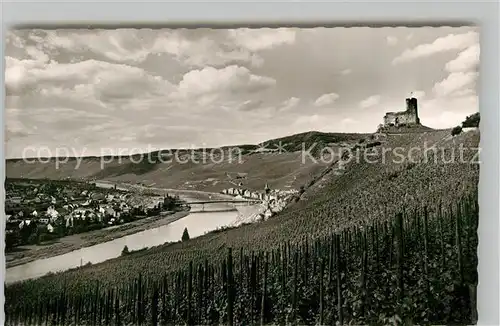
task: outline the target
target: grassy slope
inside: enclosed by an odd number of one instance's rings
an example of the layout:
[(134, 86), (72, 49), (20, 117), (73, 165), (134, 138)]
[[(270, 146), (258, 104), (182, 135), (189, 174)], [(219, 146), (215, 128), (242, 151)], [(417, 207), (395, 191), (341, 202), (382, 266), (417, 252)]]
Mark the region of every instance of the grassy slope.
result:
[[(90, 279), (99, 279), (102, 283), (115, 284), (137, 276), (139, 270), (145, 274), (158, 275), (158, 270), (165, 271), (177, 268), (192, 259), (196, 260), (208, 257), (218, 258), (225, 253), (224, 247), (244, 247), (254, 249), (270, 248), (283, 242), (300, 240), (304, 236), (316, 237), (324, 235), (331, 229), (340, 229), (367, 219), (384, 218), (396, 211), (411, 210), (422, 204), (431, 205), (440, 201), (446, 204), (455, 202), (463, 195), (476, 192), (479, 174), (478, 164), (445, 164), (423, 163), (414, 165), (386, 163), (369, 164), (365, 162), (357, 163), (351, 162), (343, 174), (337, 175), (332, 172), (324, 177), (323, 181), (312, 186), (306, 190), (303, 199), (290, 206), (276, 217), (265, 222), (248, 225), (216, 233), (212, 233), (186, 242), (157, 247), (130, 257), (119, 258), (103, 263), (27, 282), (23, 285), (35, 292), (41, 291), (45, 293), (57, 290), (65, 281), (73, 287), (85, 284)], [(451, 138), (449, 130), (415, 134), (389, 136), (382, 143), (385, 148), (400, 146), (407, 148), (418, 146), (422, 147), (424, 143), (441, 145), (448, 154), (454, 149), (458, 149), (460, 144), (473, 148), (478, 146), (479, 136), (477, 130)], [(464, 155), (470, 159), (474, 153), (470, 150)], [(21, 285), (13, 285), (14, 289)]]

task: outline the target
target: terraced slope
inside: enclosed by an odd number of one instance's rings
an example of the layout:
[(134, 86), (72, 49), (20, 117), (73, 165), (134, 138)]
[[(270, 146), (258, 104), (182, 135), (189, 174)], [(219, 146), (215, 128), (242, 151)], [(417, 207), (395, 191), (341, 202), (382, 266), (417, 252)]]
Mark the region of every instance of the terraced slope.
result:
[[(479, 130), (473, 130), (451, 138), (449, 130), (412, 134), (392, 135), (380, 139), (380, 145), (365, 149), (359, 149), (360, 153), (374, 152), (370, 162), (363, 160), (347, 162), (341, 173), (334, 163), (322, 178), (305, 189), (302, 198), (268, 221), (213, 233), (186, 242), (162, 246), (128, 257), (119, 258), (100, 264), (46, 277), (19, 285), (13, 285), (12, 292), (29, 290), (32, 295), (54, 293), (61, 289), (62, 283), (74, 290), (90, 281), (99, 279), (100, 284), (120, 284), (134, 278), (141, 272), (144, 276), (159, 277), (158, 271), (164, 272), (184, 266), (191, 260), (197, 262), (206, 258), (217, 259), (225, 255), (225, 248), (270, 249), (282, 243), (299, 241), (306, 236), (314, 239), (325, 235), (334, 230), (340, 230), (367, 220), (384, 220), (397, 212), (414, 210), (424, 204), (431, 209), (429, 213), (433, 214), (432, 208), (439, 202), (445, 205), (459, 201), (463, 197), (476, 193), (479, 176), (479, 165), (472, 163), (479, 140)], [(450, 157), (452, 153), (459, 154), (461, 147), (466, 149), (462, 151), (464, 162), (434, 159), (441, 156)], [(410, 152), (415, 153), (414, 162), (396, 160), (399, 156)], [(423, 150), (433, 145), (438, 146), (434, 154), (428, 153), (428, 161), (424, 160)], [(384, 148), (387, 156), (384, 161), (379, 160)]]

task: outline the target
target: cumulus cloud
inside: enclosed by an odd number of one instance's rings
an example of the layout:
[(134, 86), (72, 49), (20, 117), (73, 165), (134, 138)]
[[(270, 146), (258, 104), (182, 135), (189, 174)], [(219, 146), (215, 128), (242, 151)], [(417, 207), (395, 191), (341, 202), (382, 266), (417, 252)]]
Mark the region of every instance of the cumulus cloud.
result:
[(152, 76), (141, 68), (125, 65), (93, 60), (88, 60), (75, 63), (59, 63), (52, 61), (48, 63), (31, 60), (23, 60), (7, 57), (5, 77), (7, 91), (8, 95), (22, 94), (27, 91), (38, 92), (43, 95), (75, 96), (81, 98), (93, 97), (102, 101), (110, 101), (116, 99), (131, 98), (154, 94), (164, 93), (172, 90), (172, 84), (158, 76)]
[(315, 115), (301, 116), (297, 117), (293, 123), (291, 124), (295, 127), (304, 128), (304, 127), (309, 130), (314, 130), (314, 129), (313, 125), (317, 125), (317, 123), (321, 121), (321, 116), (317, 114), (313, 114)]
[(334, 93), (327, 93), (329, 94), (324, 94), (317, 98), (314, 103), (315, 106), (323, 106), (328, 105), (333, 103), (340, 97), (338, 94)]
[(381, 97), (380, 95), (373, 95), (363, 100), (359, 103), (359, 106), (364, 109), (367, 108), (374, 106), (380, 103)]
[(281, 105), (279, 109), (279, 111), (286, 111), (291, 109), (297, 106), (300, 101), (300, 99), (295, 97), (292, 97), (287, 100), (284, 101)]
[(338, 116), (334, 114), (314, 114), (312, 115), (303, 115), (297, 117), (289, 123), (289, 128), (295, 132), (315, 131), (330, 132), (352, 132), (354, 127), (360, 127), (360, 121), (354, 118)]
[[(260, 108), (263, 103), (263, 101), (261, 100), (247, 100), (242, 103), (238, 105), (237, 104), (237, 109), (241, 111), (251, 111)], [(230, 109), (232, 108), (227, 108)]]
[(450, 34), (444, 37), (437, 38), (434, 42), (431, 43), (421, 44), (411, 49), (406, 50), (392, 61), (393, 64), (397, 64), (414, 60), (419, 58), (426, 57), (436, 54), (452, 50), (461, 50), (478, 43), (479, 36), (477, 32), (471, 31), (463, 34)]
[(393, 46), (397, 44), (398, 43), (398, 39), (396, 37), (392, 36), (387, 36), (386, 39), (388, 45)]
[(448, 77), (441, 81), (435, 84), (433, 91), (439, 96), (446, 96), (451, 95), (458, 91), (459, 91), (473, 87), (478, 76), (478, 72), (452, 72)]
[[(413, 34), (412, 44), (426, 43), (431, 32), (437, 40), (446, 38), (451, 29), (410, 29), (396, 35), (394, 29), (345, 29), (320, 28), (312, 30), (293, 29), (228, 29), (189, 29), (51, 30), (14, 30), (6, 34), (6, 129), (8, 140), (8, 156), (12, 157), (12, 149), (19, 150), (28, 145), (56, 147), (67, 145), (98, 149), (102, 147), (146, 147), (149, 142), (161, 149), (205, 142), (210, 145), (259, 141), (307, 130), (361, 132), (374, 130), (384, 112), (378, 103), (396, 101), (400, 110), (402, 102), (391, 97), (409, 93), (416, 86), (430, 94), (416, 93), (423, 123), (439, 125), (452, 118), (440, 113), (447, 110), (464, 118), (468, 109), (475, 110), (473, 77), (477, 72), (478, 42), (451, 45), (452, 50), (418, 48), (418, 55), (408, 55), (406, 61), (439, 53), (450, 62), (445, 66), (436, 60), (425, 60), (425, 72), (420, 73), (422, 68), (411, 66), (406, 74), (388, 74), (391, 62), (386, 59)], [(332, 108), (327, 115), (320, 109), (313, 113), (301, 109), (303, 104), (312, 107)], [(391, 48), (385, 40), (388, 35), (398, 36), (398, 44)], [(372, 43), (375, 33), (382, 42)], [(339, 93), (346, 105), (339, 106)], [(366, 56), (371, 51), (376, 51), (378, 56)], [(363, 100), (369, 94), (377, 94)]]
[(424, 91), (417, 90), (412, 92), (412, 96), (415, 98), (420, 99), (424, 98), (426, 94)]
[(352, 73), (352, 70), (350, 69), (345, 69), (341, 71), (341, 75), (348, 75)]
[(444, 79), (434, 85), (433, 90), (437, 96), (461, 96), (474, 93), (477, 77), (478, 79), (479, 51), (479, 44), (474, 44), (461, 52), (460, 52), (456, 58), (448, 62), (445, 66), (445, 70), (449, 72), (449, 75)]
[(183, 76), (177, 87), (177, 91), (174, 97), (184, 97), (208, 95), (222, 93), (237, 94), (252, 93), (264, 90), (274, 86), (277, 82), (272, 78), (252, 74), (248, 68), (234, 65), (219, 69), (212, 67), (208, 67), (201, 69), (191, 70)]
[(25, 137), (36, 133), (36, 126), (26, 124), (25, 120), (22, 117), (22, 110), (15, 108), (5, 108), (5, 117), (6, 121), (5, 128), (6, 135), (8, 139), (19, 137)]
[(34, 46), (26, 46), (25, 49), (26, 53), (34, 60), (38, 62), (48, 62), (49, 60), (49, 56), (43, 51), (39, 49)]
[(124, 62), (134, 62), (143, 61), (149, 54), (150, 48), (154, 43), (154, 41), (141, 38), (141, 30), (135, 29), (118, 29), (114, 30), (35, 30), (28, 37), (49, 52), (54, 53), (62, 49), (74, 53), (79, 53), (87, 51), (93, 52), (113, 61)]
[(258, 54), (237, 45), (232, 38), (228, 37), (229, 31), (219, 31), (215, 34), (201, 31), (197, 33), (186, 30), (168, 30), (157, 37), (151, 47), (150, 52), (156, 54), (160, 54), (164, 53), (172, 55), (178, 61), (188, 66), (197, 67), (203, 67), (207, 65), (218, 66), (222, 66), (230, 63), (241, 62), (247, 62), (259, 67), (262, 63), (262, 59)]
[(10, 30), (6, 32), (6, 44), (9, 45), (19, 48), (24, 48), (26, 41), (21, 37), (14, 32), (16, 31)]
[(450, 72), (462, 72), (466, 71), (477, 70), (479, 64), (480, 50), (479, 44), (474, 44), (465, 50), (460, 53), (456, 59), (450, 61), (446, 64), (445, 69)]
[(272, 29), (266, 28), (254, 29), (242, 28), (240, 29), (234, 29), (228, 31), (231, 39), (237, 44), (242, 47), (254, 52), (269, 49), (281, 45), (294, 43), (296, 38), (296, 31), (288, 28), (284, 28)]
[(457, 96), (452, 98), (446, 97), (436, 98), (422, 101), (419, 106), (419, 115), (423, 123), (427, 126), (434, 128), (451, 128), (458, 125), (469, 115), (479, 111), (478, 98), (475, 94), (464, 94), (464, 96)]
[(356, 123), (357, 121), (353, 119), (349, 118), (345, 118), (341, 120), (341, 124), (344, 125), (351, 125)]
[[(62, 49), (74, 53), (89, 51), (112, 61), (128, 63), (139, 63), (144, 61), (151, 55), (169, 54), (180, 62), (192, 67), (202, 67), (208, 65), (220, 66), (231, 63), (246, 62), (256, 66), (262, 65), (262, 58), (258, 55), (259, 51), (270, 49), (282, 45), (295, 43), (295, 30), (283, 28), (279, 29), (249, 29), (243, 28), (230, 30), (190, 29), (127, 29), (105, 30), (35, 30), (30, 33), (29, 39), (36, 43), (38, 47), (55, 54)], [(13, 35), (10, 39), (13, 43), (16, 40)]]

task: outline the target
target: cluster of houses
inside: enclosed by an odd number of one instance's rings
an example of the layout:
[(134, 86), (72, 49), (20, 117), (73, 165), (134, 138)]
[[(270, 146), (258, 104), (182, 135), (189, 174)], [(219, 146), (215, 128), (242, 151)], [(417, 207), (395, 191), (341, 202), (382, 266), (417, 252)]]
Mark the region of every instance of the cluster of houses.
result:
[(55, 227), (63, 225), (67, 228), (72, 228), (78, 220), (86, 224), (101, 223), (112, 225), (123, 222), (122, 215), (132, 212), (147, 214), (147, 210), (158, 206), (162, 198), (154, 197), (138, 198), (132, 194), (110, 190), (103, 191), (99, 189), (85, 190), (62, 186), (53, 187), (48, 191), (44, 191), (43, 187), (33, 185), (29, 187), (21, 187), (11, 186), (7, 193), (6, 204), (7, 222), (6, 233), (12, 233), (29, 226), (34, 222), (39, 226), (44, 225), (49, 233), (54, 232)]
[(255, 199), (263, 201), (269, 201), (272, 199), (276, 199), (276, 191), (271, 190), (266, 183), (264, 191), (253, 191), (248, 189), (242, 188), (232, 188), (224, 189), (220, 192), (223, 194), (242, 198), (251, 199)]
[(248, 189), (238, 188), (232, 188), (224, 189), (221, 193), (232, 196), (240, 198), (249, 199), (257, 199), (262, 201), (262, 210), (259, 212), (262, 218), (266, 219), (285, 208), (289, 202), (298, 191), (294, 189), (285, 190), (275, 189), (270, 189), (266, 183), (264, 191), (253, 191)]

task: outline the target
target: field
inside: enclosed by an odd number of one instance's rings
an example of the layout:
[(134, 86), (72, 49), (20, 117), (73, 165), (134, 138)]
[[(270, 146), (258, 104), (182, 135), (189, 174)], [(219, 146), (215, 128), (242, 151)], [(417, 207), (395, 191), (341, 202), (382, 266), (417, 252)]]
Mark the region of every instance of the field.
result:
[[(265, 324), (269, 323), (294, 324), (372, 323), (377, 324), (398, 323), (467, 324), (475, 322), (475, 306), (477, 229), (478, 215), (477, 196), (480, 165), (472, 163), (480, 135), (476, 129), (451, 138), (450, 129), (410, 134), (390, 135), (380, 139), (375, 147), (362, 147), (354, 153), (373, 152), (376, 163), (352, 160), (341, 164), (337, 161), (319, 166), (312, 164), (318, 172), (309, 174), (300, 198), (275, 217), (263, 222), (211, 233), (189, 241), (162, 246), (99, 264), (12, 285), (6, 288), (6, 311), (11, 325), (21, 320), (29, 324), (200, 324)], [(415, 162), (395, 162), (394, 148), (402, 148), (406, 154), (413, 148), (421, 149)], [(441, 155), (448, 157), (464, 146), (462, 160), (443, 161)], [(422, 148), (435, 144), (439, 149), (424, 160)], [(382, 161), (381, 151), (389, 148), (386, 158)], [(281, 154), (258, 154), (273, 157)]]

